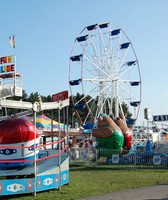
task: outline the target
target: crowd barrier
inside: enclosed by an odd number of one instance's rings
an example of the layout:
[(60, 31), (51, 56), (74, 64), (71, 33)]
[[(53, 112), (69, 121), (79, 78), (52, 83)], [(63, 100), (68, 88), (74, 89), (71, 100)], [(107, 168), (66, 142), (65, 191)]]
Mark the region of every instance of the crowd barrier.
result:
[(71, 165), (76, 164), (74, 165), (80, 164), (84, 164), (92, 166), (103, 166), (101, 165), (107, 166), (111, 165), (112, 167), (117, 168), (129, 168), (133, 169), (144, 168), (167, 169), (168, 167), (168, 152), (162, 153), (144, 151), (140, 152), (136, 151), (122, 151), (122, 153), (115, 150), (105, 149), (98, 149), (94, 148), (90, 150), (87, 148), (79, 148), (73, 147), (68, 149), (69, 159)]

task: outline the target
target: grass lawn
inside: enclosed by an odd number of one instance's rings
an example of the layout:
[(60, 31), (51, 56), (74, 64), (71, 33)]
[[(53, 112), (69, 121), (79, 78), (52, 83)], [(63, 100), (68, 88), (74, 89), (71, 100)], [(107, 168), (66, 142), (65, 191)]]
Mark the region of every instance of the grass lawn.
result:
[(52, 190), (39, 193), (35, 196), (30, 195), (30, 194), (22, 196), (13, 197), (7, 196), (12, 200), (46, 200), (73, 200), (90, 196), (119, 191), (130, 188), (135, 188), (145, 186), (154, 185), (162, 183), (168, 183), (168, 175), (167, 177), (168, 170), (156, 170), (152, 169), (148, 170), (143, 169), (141, 170), (123, 170), (111, 168), (110, 166), (103, 166), (96, 168), (92, 167), (80, 166), (74, 166), (70, 168), (70, 180), (69, 185), (61, 187), (60, 191), (56, 190)]

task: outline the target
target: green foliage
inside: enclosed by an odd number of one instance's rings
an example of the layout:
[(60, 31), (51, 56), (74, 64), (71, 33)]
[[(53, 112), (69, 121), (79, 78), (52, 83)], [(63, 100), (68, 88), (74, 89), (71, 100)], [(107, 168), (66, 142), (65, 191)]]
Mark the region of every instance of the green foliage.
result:
[(37, 101), (38, 101), (40, 94), (37, 92), (33, 93), (32, 92), (28, 98), (28, 101), (32, 103), (36, 102)]
[[(92, 112), (88, 117), (88, 122), (93, 121), (92, 117), (94, 116), (97, 109), (98, 96), (96, 100), (94, 100), (90, 97), (92, 96), (86, 96), (85, 99), (83, 94), (81, 94), (77, 93), (76, 96), (69, 96), (70, 104), (68, 107), (68, 116), (65, 116), (62, 114), (66, 111), (63, 109), (61, 110), (60, 119), (61, 122), (67, 121), (67, 117), (68, 117), (68, 123), (74, 127), (76, 123), (80, 126), (81, 125), (88, 114), (90, 107), (92, 107)], [(26, 92), (23, 89), (23, 94), (22, 98), (20, 97), (15, 97), (7, 98), (11, 100), (23, 101), (27, 101), (33, 103), (39, 100), (39, 97), (41, 97), (42, 102), (50, 102), (53, 100), (52, 99), (51, 95), (45, 96), (39, 96), (41, 95), (37, 92), (33, 93), (33, 92), (28, 96)], [(57, 110), (49, 111), (51, 110), (46, 110), (38, 113), (39, 115), (42, 114), (46, 115), (48, 117), (58, 121), (58, 112)], [(1, 112), (0, 111), (0, 116), (9, 115), (9, 116), (17, 113), (23, 111), (19, 109), (3, 108)], [(111, 100), (112, 99), (107, 99), (107, 101), (105, 103), (105, 110), (103, 111), (108, 113), (110, 108), (108, 107), (110, 106), (114, 107), (115, 102), (114, 98), (112, 103)], [(74, 108), (74, 104), (80, 101), (80, 103), (82, 103), (86, 104), (86, 109), (76, 111)], [(129, 113), (128, 107), (124, 102), (122, 105), (125, 115), (127, 115), (127, 119), (130, 119), (132, 115), (133, 114)], [(85, 103), (88, 101), (89, 99), (89, 101), (88, 105)], [(113, 111), (114, 113), (114, 109), (113, 107)]]

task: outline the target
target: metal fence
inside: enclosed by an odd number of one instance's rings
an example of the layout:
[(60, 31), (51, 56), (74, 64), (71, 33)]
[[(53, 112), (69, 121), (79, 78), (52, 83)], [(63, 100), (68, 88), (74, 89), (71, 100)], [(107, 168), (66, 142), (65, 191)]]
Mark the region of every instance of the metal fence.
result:
[(168, 169), (168, 154), (167, 152), (163, 153), (152, 152), (144, 151), (124, 151), (121, 153), (115, 150), (103, 149), (98, 149), (92, 148), (94, 149), (90, 150), (87, 148), (78, 148), (72, 147), (74, 148), (69, 148), (69, 154), (70, 164), (76, 164), (74, 165), (81, 164), (85, 164), (91, 166), (109, 166), (116, 168), (131, 168), (136, 169), (140, 168), (163, 169)]

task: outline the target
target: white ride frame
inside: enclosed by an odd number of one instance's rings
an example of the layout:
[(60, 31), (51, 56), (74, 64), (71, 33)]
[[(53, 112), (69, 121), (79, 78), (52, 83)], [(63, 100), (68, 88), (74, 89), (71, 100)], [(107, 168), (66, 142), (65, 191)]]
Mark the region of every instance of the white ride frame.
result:
[[(77, 110), (83, 108), (87, 108), (87, 114), (83, 122), (84, 124), (90, 120), (95, 122), (101, 113), (106, 113), (114, 118), (119, 116), (126, 121), (126, 111), (124, 110), (122, 105), (124, 104), (128, 110), (133, 115), (133, 119), (137, 119), (139, 111), (141, 99), (141, 79), (139, 63), (132, 44), (128, 37), (121, 28), (109, 22), (104, 22), (106, 23), (95, 24), (84, 28), (74, 42), (70, 57), (69, 66), (69, 77), (70, 89), (73, 103)], [(72, 97), (78, 93), (82, 95), (82, 96), (79, 100)], [(77, 111), (79, 118), (81, 113)], [(131, 111), (131, 105), (133, 108)]]

